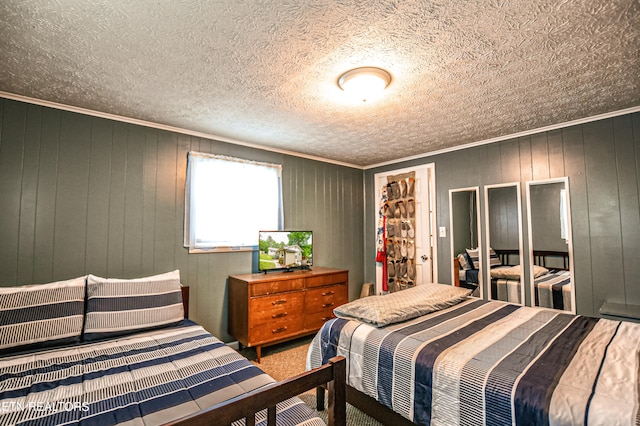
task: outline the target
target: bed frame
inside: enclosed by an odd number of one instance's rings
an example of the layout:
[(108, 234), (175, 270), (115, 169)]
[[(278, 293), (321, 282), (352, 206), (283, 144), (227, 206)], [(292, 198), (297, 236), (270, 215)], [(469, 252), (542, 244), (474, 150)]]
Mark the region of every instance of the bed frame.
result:
[[(339, 356), (330, 359), (328, 363), (318, 368), (308, 371), (296, 376), (253, 391), (168, 423), (164, 426), (191, 426), (228, 425), (237, 420), (244, 418), (246, 426), (255, 426), (255, 414), (262, 410), (267, 408), (267, 426), (276, 426), (276, 403), (283, 401), (320, 386), (326, 386), (329, 394), (328, 407), (328, 426), (338, 426), (346, 424), (346, 361), (344, 357)], [(185, 318), (188, 318), (189, 300), (189, 286), (182, 286), (182, 295)], [(323, 394), (323, 403), (320, 411), (324, 410), (324, 391)]]
[(244, 418), (246, 426), (255, 426), (255, 413), (267, 408), (267, 425), (276, 426), (276, 403), (280, 402), (298, 395), (308, 390), (315, 388), (321, 384), (326, 384), (329, 390), (328, 413), (328, 426), (338, 426), (346, 424), (346, 391), (345, 387), (346, 373), (346, 362), (344, 357), (339, 356), (329, 360), (328, 364), (274, 384), (245, 394), (169, 423), (164, 426), (196, 426), (229, 425), (236, 420)]
[[(346, 402), (360, 410), (384, 425), (405, 426), (415, 426), (414, 423), (377, 401), (373, 398), (346, 384)], [(323, 386), (316, 388), (316, 408), (319, 412), (324, 409), (325, 401), (325, 390)], [(329, 405), (331, 404), (331, 400), (329, 400)]]

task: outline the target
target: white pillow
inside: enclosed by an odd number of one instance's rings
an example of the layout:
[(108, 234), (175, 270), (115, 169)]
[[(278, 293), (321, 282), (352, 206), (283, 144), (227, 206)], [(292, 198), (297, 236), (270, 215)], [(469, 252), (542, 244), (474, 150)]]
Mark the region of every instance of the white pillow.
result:
[(378, 327), (407, 320), (449, 307), (459, 303), (466, 299), (472, 290), (443, 284), (423, 284), (404, 290), (384, 295), (379, 295), (362, 298), (340, 306), (334, 309), (334, 314), (338, 317), (348, 319), (354, 319), (371, 324)]
[[(490, 273), (492, 278), (502, 279), (519, 280), (521, 277), (521, 265), (514, 265), (516, 266), (500, 268), (491, 269)], [(534, 265), (534, 278), (537, 278), (548, 273), (548, 269), (538, 265)]]

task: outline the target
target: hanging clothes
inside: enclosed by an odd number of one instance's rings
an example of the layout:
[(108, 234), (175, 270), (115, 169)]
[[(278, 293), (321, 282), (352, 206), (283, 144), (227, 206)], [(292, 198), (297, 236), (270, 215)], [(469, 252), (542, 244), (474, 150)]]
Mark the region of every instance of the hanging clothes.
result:
[(376, 245), (376, 262), (382, 262), (382, 290), (386, 292), (388, 291), (387, 265), (386, 238), (386, 218), (385, 210), (387, 203), (386, 187), (383, 187), (381, 196), (379, 212)]

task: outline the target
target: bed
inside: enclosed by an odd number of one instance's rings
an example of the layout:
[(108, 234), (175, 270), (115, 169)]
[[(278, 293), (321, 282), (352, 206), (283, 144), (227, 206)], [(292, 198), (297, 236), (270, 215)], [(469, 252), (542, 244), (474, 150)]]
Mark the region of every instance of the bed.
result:
[(184, 318), (188, 310), (188, 288), (180, 286), (178, 270), (170, 273), (136, 280), (112, 280), (91, 276), (47, 284), (0, 289), (0, 425), (83, 424), (171, 425), (230, 424), (240, 419), (240, 424), (317, 425), (325, 424), (297, 395), (327, 382), (330, 393), (329, 424), (344, 424), (346, 410), (344, 399), (344, 359), (336, 358), (317, 369), (278, 383), (259, 368), (194, 322)]
[[(534, 250), (533, 254), (534, 266), (534, 294), (535, 306), (563, 310), (572, 312), (572, 294), (571, 275), (569, 269), (569, 257), (567, 252), (543, 250)], [(490, 249), (490, 275), (491, 299), (514, 303), (522, 303), (521, 266), (512, 262), (515, 258), (519, 261), (519, 251), (514, 249)], [(470, 278), (472, 283), (477, 283), (478, 270), (474, 265), (476, 264), (468, 254), (468, 249), (467, 253), (461, 254), (454, 258), (454, 285), (461, 287), (472, 288), (467, 284)]]
[(640, 324), (577, 316), (563, 312), (467, 297), (469, 291), (448, 285), (426, 284), (397, 293), (360, 299), (336, 309), (337, 318), (326, 323), (311, 343), (307, 358), (307, 368), (313, 368), (336, 354), (347, 357), (347, 401), (388, 424), (463, 425), (583, 425), (631, 425), (639, 423)]

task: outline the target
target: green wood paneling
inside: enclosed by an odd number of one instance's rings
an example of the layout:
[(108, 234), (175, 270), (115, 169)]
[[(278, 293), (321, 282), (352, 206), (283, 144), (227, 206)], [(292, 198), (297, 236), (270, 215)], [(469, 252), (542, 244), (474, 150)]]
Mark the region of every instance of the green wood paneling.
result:
[[(254, 253), (189, 254), (183, 246), (184, 188), (188, 151), (193, 150), (282, 164), (285, 227), (304, 228), (314, 230), (314, 257), (318, 265), (343, 268), (350, 270), (350, 297), (358, 297), (363, 279), (363, 171), (242, 146), (97, 118), (4, 99), (0, 99), (0, 258), (0, 286), (18, 285), (72, 278), (90, 273), (107, 277), (132, 278), (180, 269), (183, 284), (191, 286), (191, 317), (223, 340), (228, 340), (226, 288), (228, 274), (252, 273)], [(221, 201), (221, 206), (233, 214), (233, 207)]]
[[(408, 167), (413, 165), (435, 163), (437, 194), (437, 225), (448, 228), (448, 238), (437, 238), (438, 252), (439, 281), (451, 283), (450, 270), (451, 266), (448, 193), (449, 189), (506, 182), (520, 181), (523, 201), (524, 248), (528, 247), (525, 181), (564, 176), (569, 176), (576, 286), (576, 305), (578, 314), (597, 316), (599, 307), (607, 300), (621, 303), (640, 304), (640, 263), (636, 260), (640, 242), (640, 113), (627, 115), (564, 128), (491, 144), (367, 170), (365, 174), (366, 193), (374, 191), (373, 174)], [(375, 264), (372, 252), (366, 259), (365, 277), (370, 280), (375, 279)], [(376, 201), (368, 198), (370, 205), (366, 206), (367, 223), (373, 221)], [(372, 228), (367, 227), (365, 238), (374, 238)], [(496, 169), (500, 170), (500, 179), (496, 182)], [(528, 302), (530, 290), (527, 286), (526, 298)], [(529, 264), (525, 261), (525, 274)]]
[[(19, 244), (20, 212), (25, 134), (27, 106), (23, 104), (12, 104), (4, 108), (3, 123), (0, 148), (0, 201), (0, 217), (5, 218), (0, 233), (0, 269), (6, 277), (2, 280), (10, 284), (17, 280), (17, 275)], [(15, 139), (16, 143), (12, 143)]]
[(58, 166), (56, 179), (56, 200), (55, 209), (51, 213), (55, 214), (54, 235), (53, 270), (52, 278), (56, 280), (73, 278), (82, 275), (86, 259), (87, 221), (87, 209), (89, 189), (88, 183), (89, 177), (91, 123), (90, 117), (63, 111), (61, 117), (60, 136), (58, 156)]

